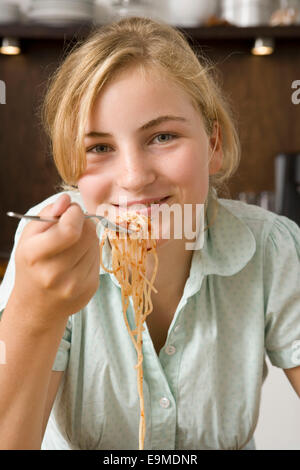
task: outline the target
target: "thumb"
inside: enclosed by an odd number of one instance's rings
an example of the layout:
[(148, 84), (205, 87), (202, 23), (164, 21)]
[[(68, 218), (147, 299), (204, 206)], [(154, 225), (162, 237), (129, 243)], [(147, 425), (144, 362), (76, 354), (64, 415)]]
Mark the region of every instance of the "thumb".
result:
[[(69, 195), (67, 194), (63, 194), (54, 202), (56, 203), (51, 204), (42, 210), (40, 214), (41, 216), (43, 211), (43, 215), (54, 216), (60, 217), (67, 209), (70, 205), (71, 203), (71, 199)], [(44, 210), (46, 211), (44, 215)]]
[[(48, 205), (41, 210), (38, 215), (45, 218), (50, 217), (58, 217), (62, 215), (67, 209), (70, 206), (71, 202), (70, 196), (67, 194), (61, 194), (55, 202)], [(32, 235), (44, 232), (52, 226), (54, 222), (33, 221), (29, 223), (26, 231), (31, 233)]]

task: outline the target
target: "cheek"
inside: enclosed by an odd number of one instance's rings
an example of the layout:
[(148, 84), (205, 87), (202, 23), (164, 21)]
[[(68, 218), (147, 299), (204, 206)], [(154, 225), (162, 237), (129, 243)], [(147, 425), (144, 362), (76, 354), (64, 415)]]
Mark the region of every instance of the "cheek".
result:
[(78, 188), (85, 205), (86, 209), (90, 212), (95, 212), (97, 206), (105, 201), (108, 194), (109, 188), (109, 183), (105, 178), (94, 175), (83, 175), (78, 181)]
[(184, 199), (189, 200), (189, 202), (201, 202), (205, 199), (208, 187), (209, 176), (207, 164), (206, 163), (205, 152), (202, 153), (198, 150), (192, 148), (185, 152), (183, 152), (174, 160), (174, 164), (169, 166), (169, 176), (172, 181), (179, 186), (184, 193)]

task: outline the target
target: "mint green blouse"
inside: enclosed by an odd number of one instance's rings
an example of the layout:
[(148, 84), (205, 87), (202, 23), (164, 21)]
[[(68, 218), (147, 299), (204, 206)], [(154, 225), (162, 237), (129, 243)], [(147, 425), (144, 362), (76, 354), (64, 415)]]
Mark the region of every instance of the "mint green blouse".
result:
[[(290, 219), (239, 201), (218, 199), (218, 214), (212, 226), (206, 231), (203, 249), (194, 251), (189, 276), (169, 329), (165, 345), (157, 356), (146, 324), (143, 335), (144, 387), (146, 422), (145, 450), (256, 449), (253, 436), (258, 420), (262, 385), (267, 375), (266, 353), (274, 366), (287, 369), (300, 365), (300, 228)], [(129, 336), (123, 319), (120, 286), (114, 275), (106, 272), (101, 267), (99, 289), (84, 309), (70, 317), (52, 369), (65, 372), (50, 417), (41, 449), (138, 449), (139, 403), (135, 365), (137, 361), (136, 352)], [(4, 309), (14, 283), (14, 250), (26, 221), (22, 220), (17, 230), (14, 249), (3, 281), (0, 287), (0, 310)], [(59, 196), (56, 194), (28, 211), (35, 214)], [(107, 243), (104, 249), (104, 265), (110, 266), (112, 256)], [(79, 193), (70, 192), (71, 198), (85, 209)], [(133, 326), (133, 310), (131, 301), (128, 311), (129, 323)], [(212, 218), (212, 202), (208, 204), (207, 222)]]

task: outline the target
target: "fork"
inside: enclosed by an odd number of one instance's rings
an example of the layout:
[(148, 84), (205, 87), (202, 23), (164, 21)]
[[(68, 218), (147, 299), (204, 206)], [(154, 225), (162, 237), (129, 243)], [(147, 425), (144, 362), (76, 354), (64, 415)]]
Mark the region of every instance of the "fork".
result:
[[(84, 213), (84, 216), (86, 219), (91, 218), (97, 218), (104, 227), (114, 231), (119, 232), (133, 233), (132, 230), (126, 228), (119, 225), (113, 223), (103, 216), (94, 214)], [(9, 211), (11, 212), (7, 212), (7, 215), (11, 217), (15, 217), (21, 219), (23, 218), (36, 221), (49, 222), (58, 222), (60, 217), (59, 216), (51, 217), (43, 217), (31, 215), (21, 214), (15, 212)]]

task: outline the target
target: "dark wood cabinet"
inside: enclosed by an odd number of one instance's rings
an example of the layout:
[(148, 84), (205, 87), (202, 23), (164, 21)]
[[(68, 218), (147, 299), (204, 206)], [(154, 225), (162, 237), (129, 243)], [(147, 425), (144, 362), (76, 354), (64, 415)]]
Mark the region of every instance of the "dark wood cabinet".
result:
[[(228, 26), (215, 26), (183, 30), (199, 54), (203, 53), (215, 63), (224, 91), (229, 98), (235, 113), (242, 146), (242, 158), (239, 170), (229, 184), (231, 198), (235, 198), (240, 191), (274, 190), (274, 157), (280, 152), (296, 152), (300, 150), (300, 106), (292, 103), (292, 83), (300, 78), (300, 26), (286, 27), (239, 28)], [(60, 179), (52, 162), (49, 146), (41, 126), (40, 109), (49, 78), (77, 38), (86, 36), (92, 27), (86, 24), (62, 28), (35, 25), (0, 25), (0, 37), (17, 37), (21, 40), (22, 54), (18, 56), (0, 55), (0, 79), (6, 83), (6, 104), (0, 104), (0, 259), (7, 258), (12, 248), (14, 233), (18, 222), (5, 216), (8, 210), (23, 212), (55, 192)], [(258, 57), (251, 55), (251, 48), (256, 37), (271, 37), (275, 39), (275, 51), (271, 56)]]

